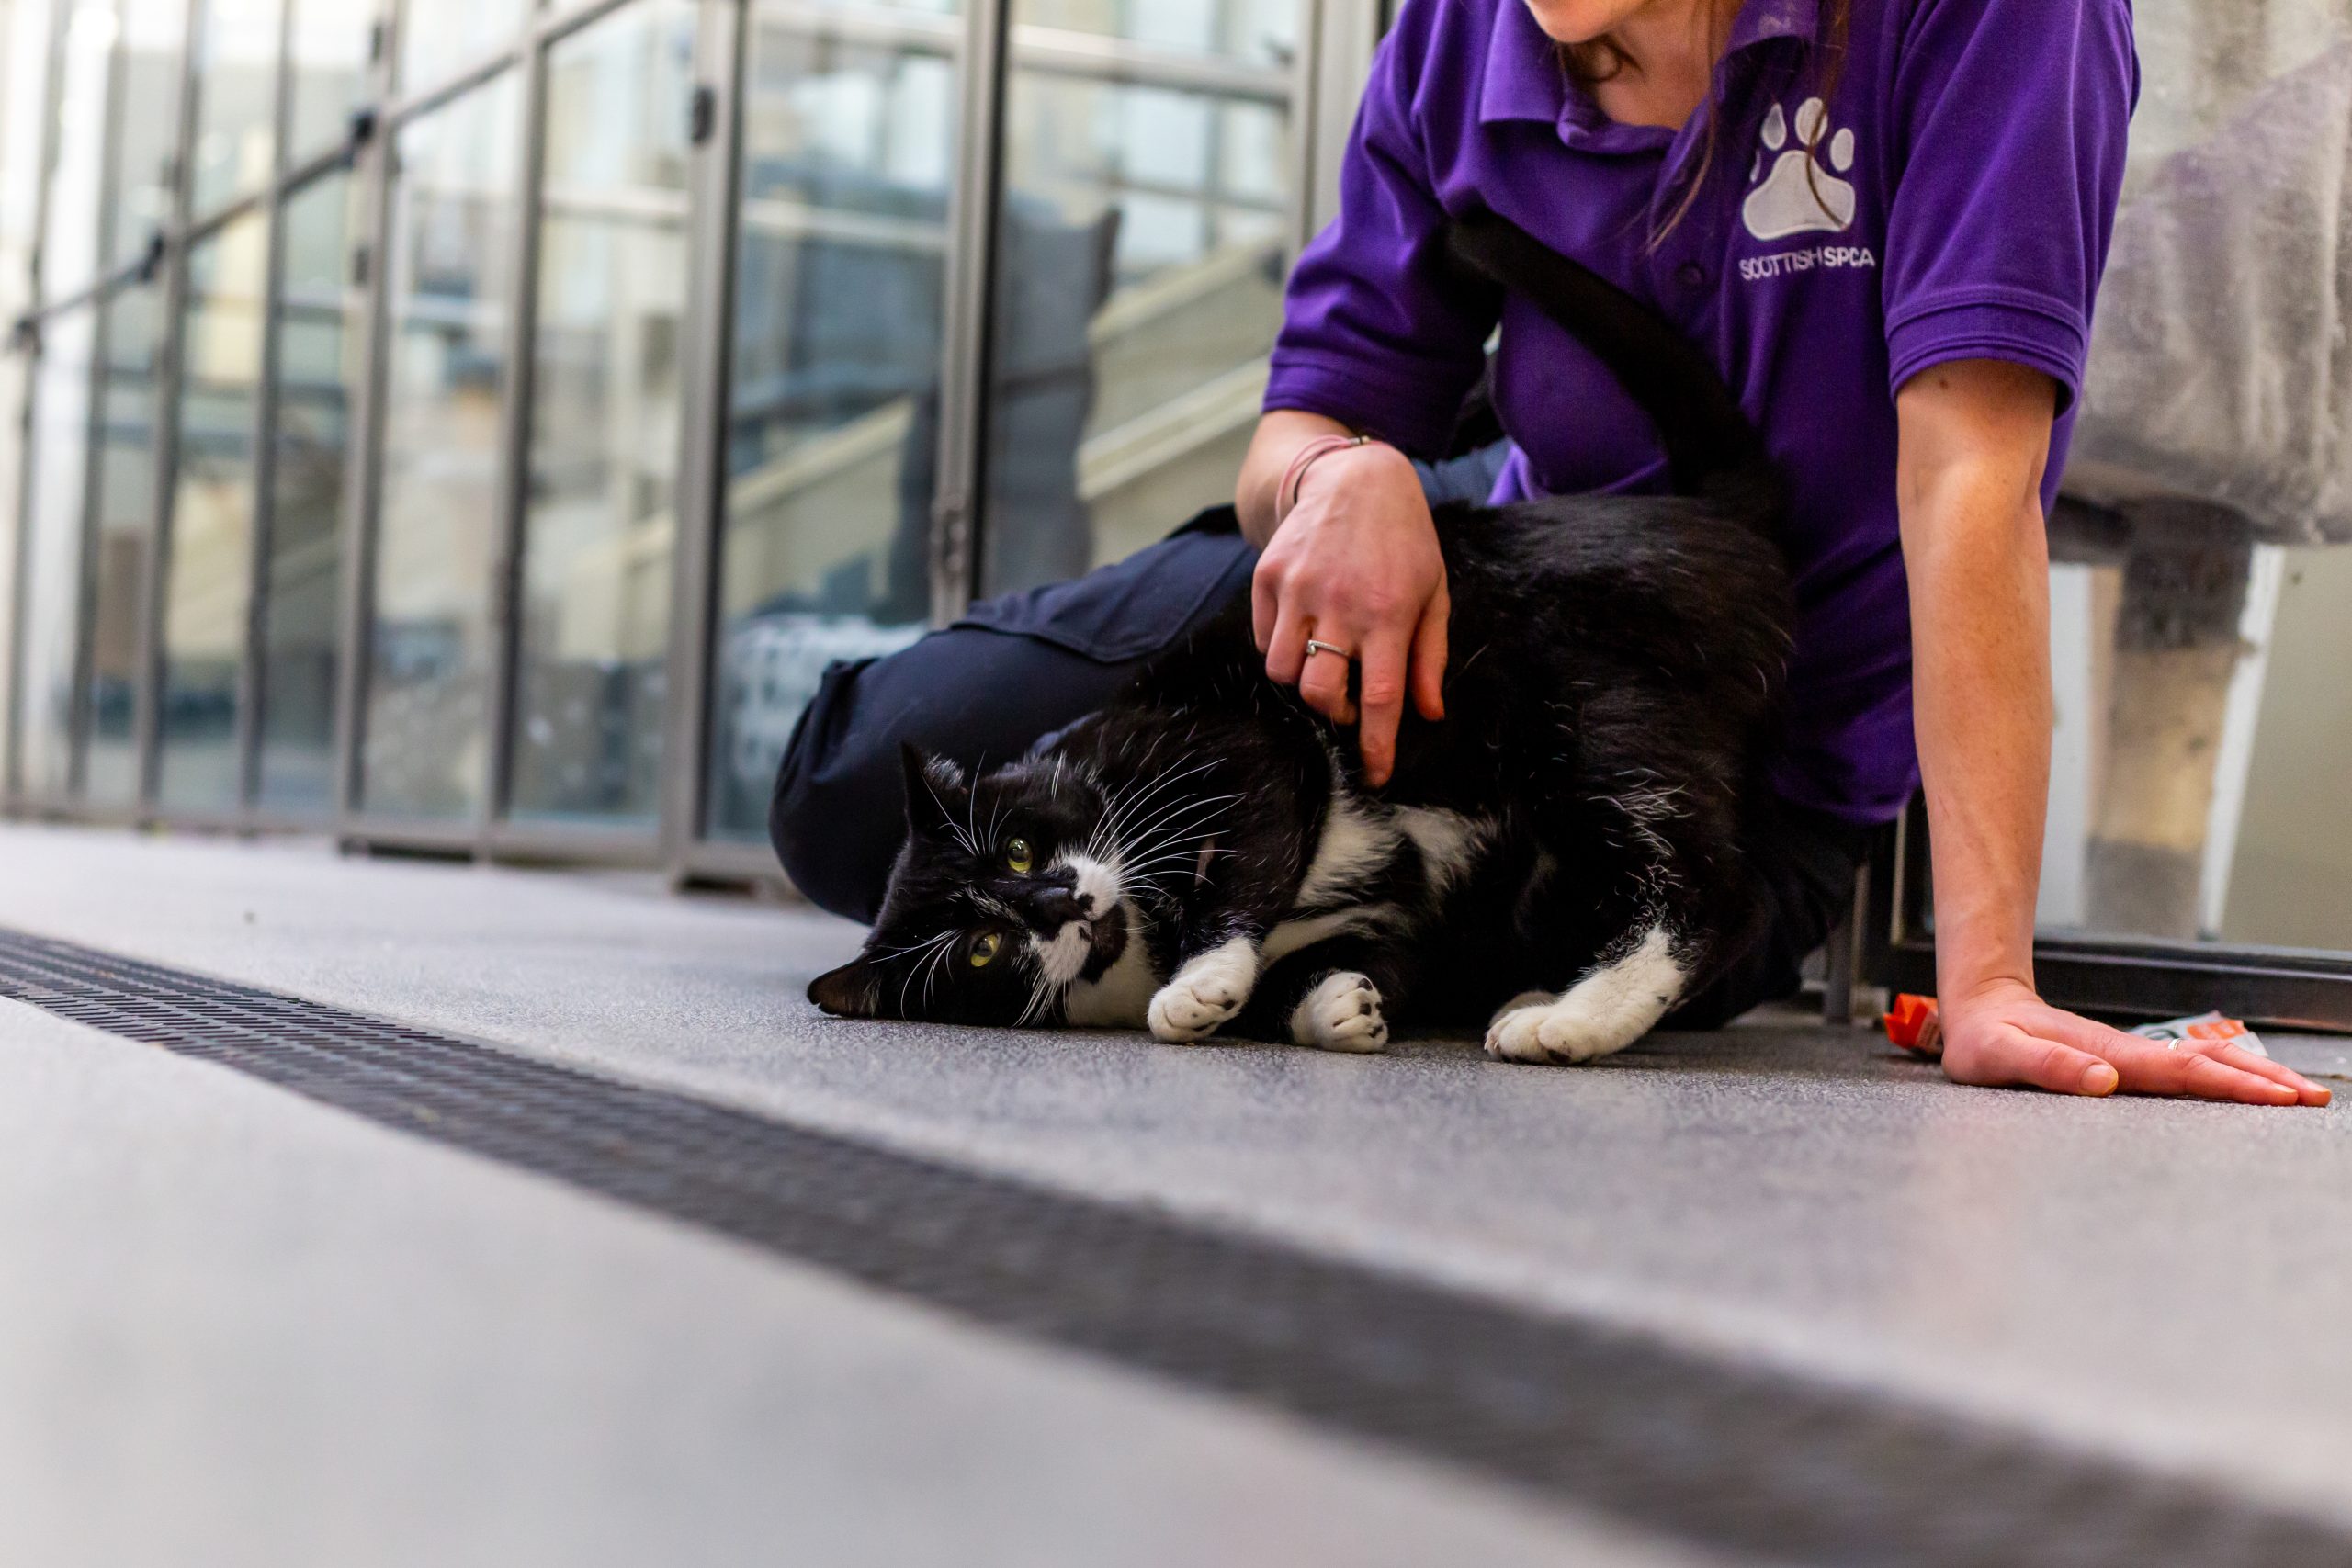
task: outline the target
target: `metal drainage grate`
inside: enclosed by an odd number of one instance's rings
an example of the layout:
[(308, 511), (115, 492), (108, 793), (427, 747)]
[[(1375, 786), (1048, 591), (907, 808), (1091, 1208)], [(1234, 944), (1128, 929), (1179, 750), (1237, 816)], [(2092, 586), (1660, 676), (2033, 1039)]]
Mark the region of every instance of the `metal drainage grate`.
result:
[(1131, 1209), (979, 1174), (409, 1027), (38, 937), (0, 931), (0, 994), (98, 1029), (238, 1069), (330, 1105), (960, 1312), (979, 1322), (1273, 1407), (1704, 1545), (1808, 1563), (2290, 1567), (2352, 1563), (2352, 1536), (2232, 1496), (1864, 1394), (1693, 1355), (1652, 1340)]

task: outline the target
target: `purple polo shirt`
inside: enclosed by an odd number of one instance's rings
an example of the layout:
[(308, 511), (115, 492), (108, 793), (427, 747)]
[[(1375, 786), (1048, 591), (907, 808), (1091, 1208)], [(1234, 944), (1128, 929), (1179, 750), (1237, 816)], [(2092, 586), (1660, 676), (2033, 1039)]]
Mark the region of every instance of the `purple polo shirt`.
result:
[[(1916, 786), (1908, 604), (1897, 529), (1895, 389), (1925, 367), (1961, 357), (2008, 359), (2048, 373), (2064, 389), (2042, 502), (2054, 502), (2120, 181), (2137, 73), (2128, 0), (1853, 0), (1849, 47), (1825, 104), (1815, 76), (1815, 0), (1747, 0), (1717, 77), (1721, 111), (1712, 173), (1681, 221), (1653, 249), (1649, 240), (1683, 198), (1708, 138), (1706, 109), (1679, 131), (1611, 123), (1566, 75), (1522, 0), (1411, 0), (1378, 54), (1342, 170), (1340, 216), (1304, 254), (1293, 276), (1265, 406), (1320, 412), (1425, 456), (1441, 448), (1480, 367), (1498, 304), (1448, 281), (1441, 258), (1446, 217), (1488, 208), (1652, 303), (1712, 355), (1794, 486), (1787, 546), (1801, 605), (1788, 739), (1774, 780), (1790, 800), (1862, 822), (1892, 818)], [(1502, 301), (1495, 400), (1515, 449), (1495, 496), (1660, 489), (1665, 468), (1653, 428), (1596, 361), (1530, 304)]]

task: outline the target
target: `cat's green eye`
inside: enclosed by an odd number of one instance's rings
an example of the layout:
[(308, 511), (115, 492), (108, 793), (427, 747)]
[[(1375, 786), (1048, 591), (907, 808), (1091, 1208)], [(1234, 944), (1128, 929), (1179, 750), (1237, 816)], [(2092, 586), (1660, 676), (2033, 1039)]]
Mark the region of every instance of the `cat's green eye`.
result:
[(998, 956), (1002, 947), (1003, 940), (1000, 933), (987, 932), (975, 939), (967, 962), (975, 969), (985, 968)]
[(1015, 837), (1007, 841), (1004, 851), (1006, 863), (1010, 870), (1016, 874), (1025, 874), (1032, 870), (1035, 861), (1033, 846), (1025, 839)]

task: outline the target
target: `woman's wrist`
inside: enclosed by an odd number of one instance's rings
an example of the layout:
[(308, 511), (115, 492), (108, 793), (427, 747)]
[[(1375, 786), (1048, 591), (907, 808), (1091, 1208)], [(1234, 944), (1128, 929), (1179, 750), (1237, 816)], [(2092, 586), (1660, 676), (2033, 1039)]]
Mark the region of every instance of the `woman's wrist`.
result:
[(1286, 504), (1278, 511), (1276, 526), (1295, 512), (1306, 500), (1340, 486), (1361, 489), (1393, 482), (1409, 483), (1418, 495), (1420, 484), (1410, 461), (1400, 450), (1374, 437), (1366, 437), (1318, 454), (1302, 468), (1292, 483)]
[(1320, 434), (1302, 444), (1292, 456), (1277, 484), (1274, 498), (1274, 519), (1277, 528), (1297, 506), (1301, 488), (1307, 475), (1318, 462), (1340, 453), (1360, 449), (1373, 444), (1374, 438), (1359, 433)]

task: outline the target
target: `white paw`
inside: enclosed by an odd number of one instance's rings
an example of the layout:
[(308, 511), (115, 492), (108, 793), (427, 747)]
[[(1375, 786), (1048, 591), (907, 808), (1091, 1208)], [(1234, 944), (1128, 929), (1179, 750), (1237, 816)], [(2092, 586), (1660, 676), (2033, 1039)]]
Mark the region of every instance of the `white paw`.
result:
[(1622, 1050), (1645, 1035), (1681, 996), (1686, 974), (1672, 953), (1672, 941), (1663, 926), (1651, 930), (1634, 952), (1594, 971), (1560, 998), (1532, 992), (1516, 998), (1498, 1013), (1487, 1032), (1485, 1050), (1495, 1059), (1531, 1063), (1583, 1064)]
[(1308, 993), (1294, 1010), (1290, 1024), (1293, 1040), (1298, 1044), (1333, 1051), (1371, 1054), (1385, 1049), (1389, 1035), (1382, 1012), (1380, 994), (1371, 981), (1361, 974), (1342, 972), (1329, 976)]
[(1258, 951), (1254, 942), (1238, 938), (1190, 962), (1152, 998), (1148, 1013), (1148, 1027), (1155, 1038), (1166, 1043), (1189, 1043), (1205, 1038), (1238, 1013), (1249, 999), (1256, 979)]
[(1534, 1064), (1581, 1064), (1623, 1049), (1647, 1030), (1645, 1024), (1628, 1031), (1615, 1020), (1600, 1014), (1569, 996), (1505, 1011), (1490, 1026), (1486, 1038), (1486, 1053), (1495, 1059)]

